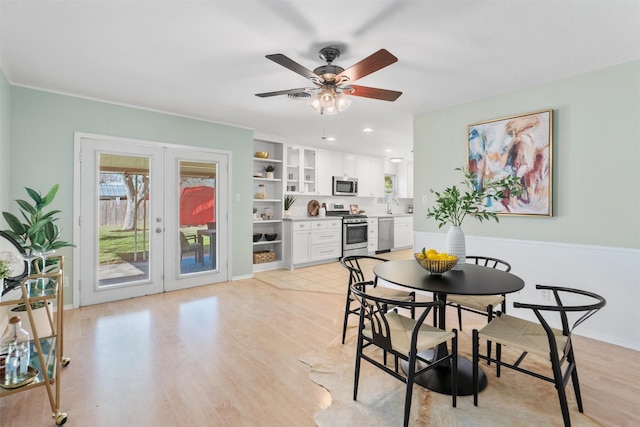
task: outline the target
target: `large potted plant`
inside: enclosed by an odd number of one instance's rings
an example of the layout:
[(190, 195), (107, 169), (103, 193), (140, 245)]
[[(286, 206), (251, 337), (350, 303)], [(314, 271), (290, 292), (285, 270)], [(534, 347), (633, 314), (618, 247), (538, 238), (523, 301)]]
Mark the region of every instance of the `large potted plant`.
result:
[[(44, 196), (32, 189), (24, 187), (32, 202), (20, 199), (16, 200), (20, 208), (23, 221), (9, 212), (3, 212), (4, 219), (11, 229), (3, 230), (17, 241), (33, 259), (37, 259), (39, 270), (45, 273), (49, 264), (46, 260), (46, 256), (57, 249), (74, 245), (66, 241), (60, 240), (60, 228), (55, 224), (56, 216), (60, 211), (55, 209), (45, 213), (45, 208), (52, 203), (59, 188), (57, 183)], [(48, 336), (52, 333), (48, 320), (51, 316), (52, 306), (50, 301), (39, 301), (31, 304), (32, 314), (40, 336)], [(25, 311), (25, 307), (22, 303), (10, 311), (15, 312)], [(24, 322), (25, 328), (32, 332), (30, 322)], [(47, 278), (40, 284), (45, 287)], [(49, 314), (44, 310), (49, 310)]]
[(459, 261), (453, 269), (457, 270), (461, 269), (465, 262), (466, 248), (464, 234), (461, 228), (463, 220), (468, 216), (473, 217), (481, 222), (492, 219), (499, 222), (497, 213), (486, 209), (495, 203), (499, 203), (521, 194), (520, 178), (512, 176), (507, 176), (497, 180), (485, 182), (480, 182), (475, 174), (466, 168), (460, 167), (455, 169), (461, 171), (464, 175), (461, 188), (455, 185), (447, 188), (441, 192), (430, 190), (435, 196), (435, 204), (427, 210), (426, 218), (432, 218), (436, 220), (440, 229), (446, 224), (450, 224), (450, 228), (447, 234), (447, 252), (458, 257)]
[(20, 199), (16, 200), (20, 208), (22, 217), (24, 222), (10, 212), (3, 212), (3, 217), (11, 229), (3, 230), (16, 240), (30, 255), (43, 254), (63, 247), (74, 246), (70, 243), (60, 239), (60, 228), (54, 223), (59, 219), (54, 216), (61, 212), (58, 210), (52, 210), (45, 213), (45, 208), (52, 203), (59, 188), (57, 183), (43, 196), (33, 189), (25, 187), (26, 191), (33, 203)]

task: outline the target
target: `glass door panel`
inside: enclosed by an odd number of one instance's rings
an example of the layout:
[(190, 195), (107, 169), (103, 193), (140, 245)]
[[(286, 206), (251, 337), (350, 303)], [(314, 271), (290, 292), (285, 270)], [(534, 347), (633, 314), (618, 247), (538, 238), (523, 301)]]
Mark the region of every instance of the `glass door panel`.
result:
[(217, 253), (216, 190), (216, 180), (217, 164), (180, 160), (179, 167), (178, 187), (179, 191), (179, 227), (180, 239), (179, 270), (181, 275), (217, 269)]
[(88, 305), (162, 292), (164, 223), (164, 193), (163, 149), (159, 147), (149, 147), (107, 139), (82, 138), (81, 143), (80, 192), (80, 305)]
[(97, 209), (99, 213), (98, 243), (99, 265), (98, 273), (99, 287), (106, 287), (131, 282), (149, 279), (149, 202), (148, 198), (149, 180), (149, 158), (99, 153), (99, 196)]

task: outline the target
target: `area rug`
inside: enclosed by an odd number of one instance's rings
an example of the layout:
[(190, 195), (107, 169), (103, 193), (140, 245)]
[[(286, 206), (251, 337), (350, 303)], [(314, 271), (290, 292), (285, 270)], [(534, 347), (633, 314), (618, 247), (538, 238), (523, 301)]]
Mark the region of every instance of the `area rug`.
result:
[[(553, 384), (504, 368), (500, 378), (496, 378), (494, 366), (484, 368), (489, 384), (479, 395), (479, 407), (473, 406), (473, 396), (459, 396), (456, 409), (452, 407), (451, 397), (427, 390), (418, 385), (414, 386), (410, 426), (564, 426), (556, 392)], [(362, 362), (360, 382), (357, 402), (352, 399), (353, 391), (355, 352), (355, 328), (351, 328), (347, 343), (342, 345), (338, 339), (326, 349), (304, 354), (298, 359), (311, 367), (310, 379), (328, 390), (332, 399), (330, 406), (315, 414), (314, 419), (319, 427), (365, 426), (372, 427), (401, 426), (403, 419), (405, 384), (366, 362)], [(600, 426), (597, 422), (578, 411), (571, 385), (567, 389), (572, 426)], [(460, 348), (471, 349), (471, 337), (461, 332), (459, 340)], [(545, 373), (544, 360), (539, 359), (528, 362), (527, 366)], [(513, 356), (504, 348), (503, 357)], [(470, 358), (470, 353), (463, 351), (459, 353)]]

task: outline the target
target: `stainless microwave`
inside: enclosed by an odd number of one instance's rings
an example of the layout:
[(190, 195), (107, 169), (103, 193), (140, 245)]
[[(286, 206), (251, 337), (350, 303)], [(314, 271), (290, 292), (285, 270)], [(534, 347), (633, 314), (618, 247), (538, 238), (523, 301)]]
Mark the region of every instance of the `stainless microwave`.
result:
[(333, 176), (332, 180), (333, 184), (332, 186), (333, 190), (332, 194), (335, 196), (358, 196), (358, 179), (338, 176)]

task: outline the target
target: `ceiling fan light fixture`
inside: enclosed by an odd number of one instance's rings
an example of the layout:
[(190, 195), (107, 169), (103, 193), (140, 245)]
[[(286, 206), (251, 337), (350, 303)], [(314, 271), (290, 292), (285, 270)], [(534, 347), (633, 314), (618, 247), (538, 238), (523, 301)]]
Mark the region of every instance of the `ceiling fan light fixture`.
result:
[(326, 109), (330, 108), (335, 107), (336, 101), (336, 96), (335, 89), (329, 87), (325, 87), (319, 95), (320, 99), (320, 103), (322, 107)]
[(336, 105), (339, 112), (341, 112), (348, 108), (351, 104), (351, 100), (346, 96), (342, 93), (338, 92), (336, 98)]

